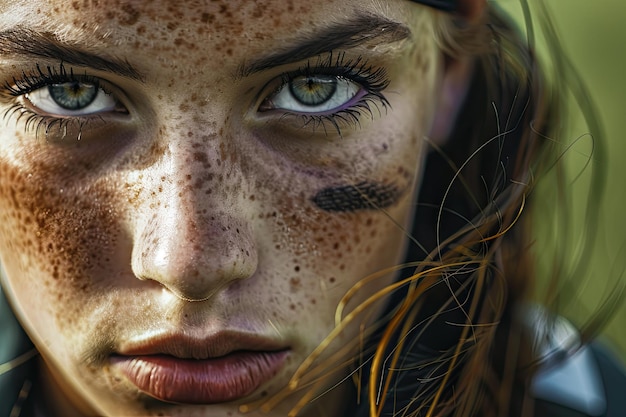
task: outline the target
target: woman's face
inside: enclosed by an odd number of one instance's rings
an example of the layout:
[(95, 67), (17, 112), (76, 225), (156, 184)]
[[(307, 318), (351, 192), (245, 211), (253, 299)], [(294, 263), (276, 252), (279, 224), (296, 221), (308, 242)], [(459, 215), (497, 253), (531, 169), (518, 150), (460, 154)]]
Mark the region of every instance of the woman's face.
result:
[[(424, 154), (424, 136), (428, 133), (439, 91), (441, 62), (433, 40), (431, 14), (407, 1), (320, 0), (210, 1), (0, 1), (0, 107), (3, 117), (0, 132), (0, 250), (5, 290), (25, 328), (41, 352), (50, 392), (59, 392), (47, 406), (67, 397), (71, 408), (103, 415), (239, 416), (239, 406), (273, 395), (286, 385), (298, 366), (333, 329), (335, 309), (345, 292), (364, 277), (400, 262)], [(336, 401), (319, 401), (306, 411), (313, 416), (340, 414)], [(337, 346), (359, 338), (359, 321), (340, 333)], [(294, 402), (288, 399), (271, 412), (284, 417)], [(368, 289), (368, 293), (394, 279), (389, 274)]]

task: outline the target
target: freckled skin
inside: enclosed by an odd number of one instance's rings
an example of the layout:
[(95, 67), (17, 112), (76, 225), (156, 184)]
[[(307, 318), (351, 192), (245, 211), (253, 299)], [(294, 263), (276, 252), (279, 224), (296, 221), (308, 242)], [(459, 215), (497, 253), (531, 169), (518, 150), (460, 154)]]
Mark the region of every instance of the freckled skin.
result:
[[(402, 51), (387, 62), (371, 61), (372, 66), (385, 65), (391, 83), (384, 93), (392, 107), (363, 117), (360, 127), (344, 127), (341, 137), (274, 116), (257, 114), (258, 96), (271, 93), (262, 87), (282, 73), (272, 70), (240, 79), (233, 78), (242, 62), (282, 46), (330, 20), (366, 11), (381, 13), (377, 1), (309, 0), (225, 1), (26, 1), (0, 2), (0, 29), (15, 23), (12, 16), (24, 16), (21, 25), (52, 33), (93, 53), (105, 53), (126, 60), (146, 78), (144, 83), (98, 73), (121, 91), (129, 114), (125, 120), (96, 123), (82, 129), (80, 142), (75, 128), (62, 139), (56, 129), (47, 138), (9, 117), (0, 131), (0, 258), (6, 272), (2, 284), (22, 323), (52, 370), (60, 375), (50, 390), (62, 389), (71, 401), (62, 406), (47, 398), (48, 406), (61, 414), (213, 416), (239, 416), (239, 406), (282, 389), (297, 367), (334, 327), (334, 311), (343, 294), (363, 277), (400, 262), (405, 236), (396, 224), (407, 225), (424, 155), (423, 137), (429, 130), (442, 64), (432, 38), (429, 15), (421, 7), (399, 0), (384, 10), (385, 17), (407, 24), (415, 36), (401, 45)], [(152, 401), (108, 367), (108, 355), (118, 351), (125, 341), (164, 327), (200, 335), (224, 329), (247, 331), (277, 340), (292, 350), (285, 367), (250, 397), (228, 404), (175, 405)], [(324, 189), (361, 184), (382, 184), (394, 197), (384, 199), (385, 212), (373, 210), (358, 201), (338, 211), (321, 208), (313, 199)], [(37, 64), (0, 55), (0, 84), (5, 84)], [(340, 416), (341, 389), (306, 411), (305, 416)], [(287, 400), (272, 411), (271, 416), (285, 416), (295, 400)], [(358, 323), (339, 337), (341, 342), (357, 338)], [(2, 97), (0, 107), (3, 113), (12, 103)], [(381, 278), (379, 287), (394, 278)]]

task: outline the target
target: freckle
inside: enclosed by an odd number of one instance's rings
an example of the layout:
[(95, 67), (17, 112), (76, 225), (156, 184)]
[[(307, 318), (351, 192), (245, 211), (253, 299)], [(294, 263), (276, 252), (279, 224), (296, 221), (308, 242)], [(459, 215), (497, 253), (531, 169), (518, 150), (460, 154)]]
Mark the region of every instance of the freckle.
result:
[(140, 14), (131, 4), (125, 4), (121, 7), (121, 11), (125, 14), (120, 16), (119, 21), (121, 25), (127, 25), (129, 26), (134, 24), (139, 20)]
[(296, 309), (296, 305), (292, 303), (292, 305), (291, 303), (289, 307), (291, 310), (295, 310)]
[(209, 13), (202, 13), (201, 18), (201, 22), (206, 23), (211, 23), (214, 21), (215, 17), (213, 14)]
[(143, 35), (146, 31), (146, 27), (143, 25), (141, 25), (137, 27), (136, 32), (139, 35)]
[(295, 266), (294, 270), (296, 271), (294, 272), (299, 272), (300, 270), (300, 266)]
[(312, 298), (314, 299), (311, 299), (311, 304), (314, 305), (316, 304), (316, 299)]
[(330, 277), (329, 280), (330, 283), (334, 283), (336, 282), (336, 278), (334, 277)]

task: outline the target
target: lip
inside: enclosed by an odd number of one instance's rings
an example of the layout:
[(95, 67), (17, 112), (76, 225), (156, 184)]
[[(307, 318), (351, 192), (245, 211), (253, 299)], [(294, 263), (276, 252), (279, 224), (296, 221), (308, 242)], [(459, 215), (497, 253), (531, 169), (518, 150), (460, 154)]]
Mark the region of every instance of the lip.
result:
[(161, 401), (188, 404), (209, 404), (233, 401), (250, 395), (262, 385), (272, 379), (284, 365), (289, 353), (289, 348), (271, 340), (259, 336), (232, 332), (222, 332), (211, 336), (200, 339), (178, 334), (167, 334), (135, 341), (121, 348), (119, 354), (112, 355), (110, 362), (113, 370), (121, 373), (142, 392)]

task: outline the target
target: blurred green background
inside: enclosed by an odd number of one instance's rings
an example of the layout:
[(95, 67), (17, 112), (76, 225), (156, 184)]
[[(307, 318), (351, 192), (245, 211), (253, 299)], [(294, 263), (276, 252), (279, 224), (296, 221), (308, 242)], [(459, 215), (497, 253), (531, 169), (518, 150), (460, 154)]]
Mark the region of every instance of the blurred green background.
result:
[[(565, 52), (572, 61), (582, 79), (586, 83), (605, 133), (604, 145), (607, 157), (603, 162), (592, 156), (592, 163), (602, 164), (606, 172), (605, 191), (601, 199), (593, 202), (592, 210), (597, 214), (599, 220), (593, 253), (583, 251), (570, 256), (567, 262), (572, 265), (578, 260), (588, 264), (587, 273), (582, 277), (576, 277), (579, 289), (570, 305), (563, 308), (565, 315), (580, 323), (597, 310), (626, 278), (626, 215), (624, 205), (626, 201), (626, 141), (623, 137), (626, 130), (626, 81), (622, 78), (626, 73), (626, 3), (622, 0), (543, 0), (559, 32), (558, 38)], [(579, 113), (570, 120), (572, 126), (563, 141), (569, 143), (577, 142), (567, 153), (567, 165), (572, 177), (587, 163), (592, 152), (589, 130)], [(583, 213), (589, 199), (588, 191), (590, 172), (588, 168), (579, 180), (567, 184), (572, 197), (571, 205), (573, 235), (582, 233), (585, 220)], [(605, 328), (601, 337), (609, 342), (622, 357), (626, 359), (626, 303), (622, 302)], [(492, 0), (520, 21), (522, 15), (519, 0)], [(542, 189), (538, 197), (547, 202), (554, 198), (554, 190)], [(552, 237), (554, 245), (559, 245), (559, 237)], [(544, 220), (537, 219), (540, 229)], [(531, 7), (537, 3), (530, 0)]]

